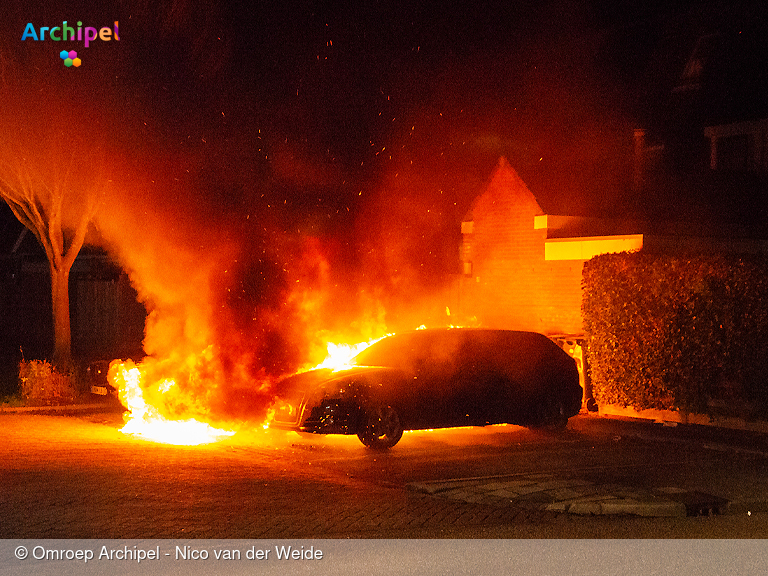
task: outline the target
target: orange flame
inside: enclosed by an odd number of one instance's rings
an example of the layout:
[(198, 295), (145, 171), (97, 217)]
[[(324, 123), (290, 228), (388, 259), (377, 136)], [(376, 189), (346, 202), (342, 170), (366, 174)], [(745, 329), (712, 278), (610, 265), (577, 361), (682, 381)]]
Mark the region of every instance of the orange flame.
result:
[(309, 369), (330, 369), (337, 371), (351, 367), (351, 360), (366, 348), (385, 337), (383, 336), (378, 338), (374, 338), (368, 341), (355, 344), (343, 344), (327, 343), (327, 356), (321, 363)]
[[(186, 416), (193, 414), (203, 417), (208, 412), (200, 407), (198, 398), (187, 398), (173, 377), (150, 377), (146, 363), (137, 365), (130, 360), (124, 362), (117, 360), (110, 365), (108, 379), (118, 388), (120, 401), (128, 410), (125, 416), (126, 423), (121, 432), (156, 442), (179, 445), (196, 445), (216, 442), (235, 434), (233, 429), (217, 428), (199, 419)], [(353, 358), (367, 348), (390, 334), (385, 335), (354, 344), (326, 342), (326, 358), (317, 365), (305, 367), (301, 372), (316, 369), (328, 369), (339, 371), (351, 367)], [(268, 430), (280, 402), (276, 396), (266, 411), (266, 417), (259, 427)], [(202, 377), (193, 368), (198, 360), (207, 358), (210, 354), (210, 348), (199, 355), (189, 357), (185, 364), (197, 378)], [(190, 409), (197, 402), (196, 410)], [(416, 329), (426, 329), (423, 325)]]
[[(109, 368), (108, 379), (117, 387), (120, 401), (128, 410), (125, 415), (126, 422), (121, 431), (126, 434), (161, 443), (180, 445), (196, 445), (216, 442), (235, 434), (233, 430), (217, 428), (195, 418), (185, 418), (175, 419), (164, 416), (159, 407), (160, 404), (171, 404), (180, 402), (172, 395), (181, 393), (174, 378), (166, 377), (153, 382), (148, 377), (146, 367), (141, 364), (137, 365), (130, 361), (115, 360)], [(320, 363), (304, 370), (327, 368), (337, 371), (349, 367), (352, 359), (363, 350), (384, 336), (356, 344), (345, 344), (327, 343), (327, 357)], [(264, 430), (268, 430), (277, 408), (273, 405), (267, 409), (266, 417), (260, 427)], [(194, 360), (190, 360), (188, 364), (194, 364)]]
[[(150, 405), (145, 401), (142, 383), (144, 376), (140, 367), (130, 362), (114, 361), (110, 367), (109, 379), (118, 386), (120, 400), (129, 411), (126, 415), (126, 423), (121, 432), (157, 442), (178, 445), (196, 445), (215, 442), (225, 437), (232, 436), (235, 431), (214, 428), (208, 424), (192, 418), (181, 420), (170, 420), (164, 417), (155, 406)], [(166, 394), (177, 385), (173, 379), (167, 378), (154, 385), (160, 394)]]

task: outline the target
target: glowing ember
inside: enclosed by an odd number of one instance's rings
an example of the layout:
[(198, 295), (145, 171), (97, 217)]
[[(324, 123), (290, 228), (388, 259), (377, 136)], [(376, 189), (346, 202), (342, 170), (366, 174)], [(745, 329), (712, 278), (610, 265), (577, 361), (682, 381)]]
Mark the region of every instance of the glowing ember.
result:
[[(157, 442), (179, 445), (196, 445), (214, 442), (224, 437), (233, 435), (234, 431), (213, 428), (208, 424), (191, 418), (183, 420), (170, 420), (162, 416), (156, 408), (145, 401), (142, 386), (142, 372), (138, 366), (129, 367), (126, 363), (112, 363), (109, 374), (110, 380), (118, 386), (120, 400), (129, 410), (126, 416), (127, 420), (121, 432)], [(176, 385), (172, 379), (165, 379), (157, 385), (159, 392), (166, 393)]]

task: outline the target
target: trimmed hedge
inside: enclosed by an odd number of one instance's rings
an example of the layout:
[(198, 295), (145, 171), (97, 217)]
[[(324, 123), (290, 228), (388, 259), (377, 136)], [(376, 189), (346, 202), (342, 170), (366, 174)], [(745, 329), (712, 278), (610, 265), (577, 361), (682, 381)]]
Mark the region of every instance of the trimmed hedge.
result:
[(584, 263), (582, 308), (594, 397), (598, 403), (631, 406), (637, 409), (669, 409), (711, 414), (713, 406), (746, 405), (754, 416), (768, 416), (768, 258), (728, 255), (694, 255), (685, 257), (638, 252), (600, 255)]

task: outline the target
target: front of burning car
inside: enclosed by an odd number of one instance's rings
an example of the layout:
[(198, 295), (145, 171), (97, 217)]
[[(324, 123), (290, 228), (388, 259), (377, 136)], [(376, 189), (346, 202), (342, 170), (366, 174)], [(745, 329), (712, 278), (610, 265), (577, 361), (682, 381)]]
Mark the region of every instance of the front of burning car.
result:
[(288, 377), (281, 382), (279, 397), (276, 404), (272, 425), (277, 428), (294, 430), (303, 432), (327, 434), (349, 434), (355, 432), (359, 407), (359, 387), (355, 378), (358, 369), (354, 368), (337, 372), (329, 369), (312, 370)]
[(349, 434), (356, 433), (359, 417), (360, 407), (355, 397), (349, 390), (350, 383), (343, 379), (330, 382), (314, 394), (307, 397), (301, 422), (298, 429), (302, 432), (325, 434)]
[(383, 395), (388, 391), (387, 382), (400, 375), (388, 367), (352, 367), (337, 371), (326, 369), (313, 370), (288, 377), (281, 384), (280, 396), (276, 404), (272, 425), (277, 428), (320, 434), (357, 434), (367, 410)]

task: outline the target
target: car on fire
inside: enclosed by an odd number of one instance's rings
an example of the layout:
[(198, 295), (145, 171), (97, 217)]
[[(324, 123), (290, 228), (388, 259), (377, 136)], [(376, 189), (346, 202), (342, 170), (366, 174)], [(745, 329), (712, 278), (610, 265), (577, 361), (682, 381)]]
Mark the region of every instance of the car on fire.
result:
[(389, 449), (400, 440), (404, 430), (411, 430), (499, 424), (513, 424), (531, 427), (565, 428), (568, 418), (580, 412), (582, 394), (576, 362), (547, 336), (531, 332), (485, 329), (450, 328), (421, 330), (388, 336), (371, 345), (356, 356), (349, 367), (340, 370), (318, 369), (290, 376), (282, 381), (273, 423), (275, 427), (317, 434), (356, 434), (365, 446), (376, 449)]

